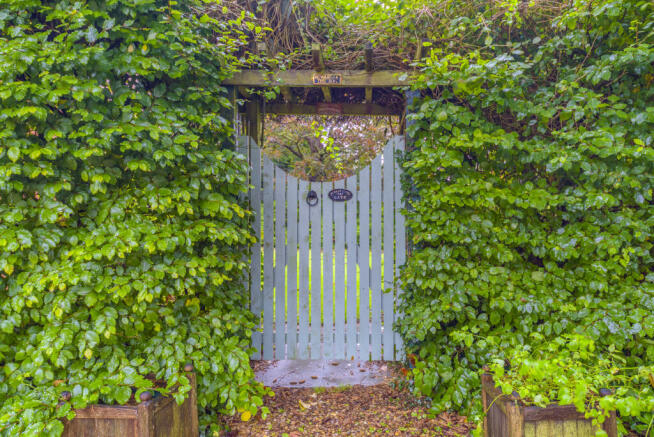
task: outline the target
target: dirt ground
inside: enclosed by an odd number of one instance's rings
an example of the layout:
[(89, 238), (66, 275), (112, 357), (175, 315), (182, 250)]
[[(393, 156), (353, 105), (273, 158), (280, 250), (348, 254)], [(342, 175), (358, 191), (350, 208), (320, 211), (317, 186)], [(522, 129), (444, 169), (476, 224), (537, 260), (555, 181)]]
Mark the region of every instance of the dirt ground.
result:
[(275, 397), (266, 397), (265, 404), (270, 410), (270, 415), (264, 420), (259, 415), (247, 422), (241, 422), (238, 416), (225, 419), (230, 430), (224, 434), (225, 437), (248, 436), (269, 436), (292, 437), (317, 436), (428, 436), (459, 437), (468, 436), (472, 428), (465, 418), (454, 414), (444, 413), (433, 419), (428, 418), (427, 409), (405, 388), (401, 388), (401, 379), (389, 378), (384, 384), (366, 387), (360, 386), (328, 388), (275, 388)]

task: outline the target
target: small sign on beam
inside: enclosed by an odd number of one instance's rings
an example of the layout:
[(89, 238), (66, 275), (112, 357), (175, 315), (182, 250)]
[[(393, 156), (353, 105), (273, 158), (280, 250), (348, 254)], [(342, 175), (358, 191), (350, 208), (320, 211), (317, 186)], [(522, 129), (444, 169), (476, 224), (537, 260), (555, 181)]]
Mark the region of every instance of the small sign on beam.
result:
[(313, 85), (340, 85), (342, 81), (342, 74), (314, 74), (312, 77), (312, 81)]

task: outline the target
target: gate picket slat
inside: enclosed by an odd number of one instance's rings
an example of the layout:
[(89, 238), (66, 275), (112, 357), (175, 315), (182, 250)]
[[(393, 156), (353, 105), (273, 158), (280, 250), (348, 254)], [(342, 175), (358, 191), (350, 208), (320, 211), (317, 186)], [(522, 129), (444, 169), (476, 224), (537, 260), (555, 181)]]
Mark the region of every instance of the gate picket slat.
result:
[(392, 325), (394, 321), (394, 295), (393, 290), (394, 268), (394, 206), (393, 201), (394, 193), (393, 189), (394, 181), (393, 177), (394, 163), (393, 156), (395, 141), (395, 137), (388, 142), (383, 151), (383, 250), (384, 269), (383, 270), (382, 302), (383, 318), (383, 359), (389, 361), (393, 360), (394, 352), (394, 334)]
[(370, 243), (370, 168), (366, 166), (359, 174), (360, 184), (358, 193), (359, 197), (359, 252), (358, 261), (360, 273), (359, 286), (359, 327), (360, 331), (359, 344), (359, 359), (368, 360), (370, 355)]
[(250, 145), (251, 175), (251, 183), (252, 187), (249, 194), (250, 206), (253, 212), (253, 218), (252, 223), (254, 236), (256, 237), (256, 241), (252, 246), (251, 252), (250, 273), (250, 310), (259, 318), (258, 323), (252, 335), (252, 346), (256, 349), (251, 358), (254, 359), (261, 359), (262, 345), (261, 320), (262, 306), (261, 279), (261, 149), (248, 137), (242, 137), (243, 141)]
[(285, 232), (286, 225), (285, 221), (286, 205), (286, 175), (284, 171), (275, 166), (275, 187), (274, 192), (275, 214), (275, 247), (274, 251), (275, 263), (275, 357), (277, 360), (286, 358), (286, 336), (285, 332), (286, 324), (286, 295), (285, 272), (286, 263), (285, 244), (286, 237)]
[[(345, 275), (345, 202), (334, 202), (333, 211), (334, 209), (335, 255), (335, 274), (334, 278), (335, 286), (335, 299), (334, 303), (335, 313), (335, 327), (334, 354), (333, 359), (345, 359)], [(334, 183), (335, 189), (345, 188), (345, 184), (344, 180), (339, 180)]]
[(310, 208), (311, 234), (311, 335), (311, 355), (311, 359), (317, 359), (321, 358), (321, 305), (322, 301), (321, 296), (321, 214), (322, 200), (320, 197), (322, 192), (320, 183), (313, 182), (310, 188), (318, 194), (318, 203)]
[(332, 182), (323, 182), (321, 191), (322, 195), (321, 201), (323, 205), (322, 212), (322, 218), (323, 222), (322, 233), (323, 273), (323, 358), (330, 359), (333, 357), (333, 334), (334, 328), (333, 309), (333, 296), (334, 292), (333, 285), (333, 208), (333, 202), (329, 199), (328, 195), (332, 188)]
[(304, 200), (309, 190), (309, 183), (303, 180), (299, 180), (298, 198), (299, 222), (298, 231), (299, 253), (299, 302), (298, 317), (299, 321), (298, 338), (298, 358), (303, 359), (309, 359), (308, 341), (309, 337), (309, 240), (310, 236), (309, 223), (309, 207)]
[[(239, 136), (235, 137), (236, 142), (235, 149), (247, 163), (249, 168), (251, 165), (251, 160), (249, 155), (250, 143), (248, 136)], [(239, 280), (244, 289), (249, 290), (250, 279), (248, 273)], [(252, 252), (248, 255), (242, 253), (241, 260), (244, 264), (250, 263)], [(239, 192), (238, 197), (239, 202), (242, 202), (251, 198), (243, 192)], [(252, 171), (249, 171), (247, 181), (251, 185)], [(250, 310), (252, 310), (252, 301), (250, 297)], [(256, 329), (252, 333), (254, 336)], [(256, 355), (255, 351), (252, 356)], [(249, 273), (251, 273), (250, 269)]]
[(264, 245), (264, 275), (263, 298), (263, 360), (273, 360), (273, 354), (273, 269), (274, 265), (273, 252), (273, 187), (274, 167), (272, 162), (268, 157), (264, 155), (263, 160), (263, 187), (264, 209), (264, 233), (263, 237)]
[[(403, 192), (401, 184), (401, 170), (396, 158), (394, 158), (395, 176), (394, 190), (395, 192), (395, 231), (396, 245), (395, 276), (399, 279), (399, 269), (405, 263), (406, 253), (406, 249), (405, 218), (401, 211), (403, 206)], [(404, 359), (404, 351), (402, 339), (399, 333), (395, 333), (396, 354), (395, 358), (398, 360)], [(400, 314), (397, 309), (401, 299), (401, 284), (397, 284), (395, 303), (396, 308), (395, 315), (395, 320), (399, 320)], [(395, 151), (402, 153), (404, 150), (405, 142), (403, 137), (398, 137), (395, 146)]]
[(371, 360), (381, 360), (381, 247), (382, 237), (381, 218), (382, 214), (381, 207), (381, 156), (379, 155), (373, 159), (371, 166), (371, 236), (372, 258), (371, 283)]
[(287, 238), (286, 247), (287, 269), (287, 327), (288, 333), (287, 337), (288, 359), (297, 359), (297, 323), (298, 303), (297, 280), (297, 232), (298, 210), (298, 195), (297, 197), (298, 180), (288, 174), (287, 179)]
[(356, 291), (357, 277), (357, 199), (357, 176), (354, 175), (346, 179), (346, 188), (353, 193), (353, 197), (346, 205), (346, 233), (347, 255), (347, 279), (346, 294), (347, 304), (346, 327), (346, 336), (347, 352), (346, 359), (357, 358), (357, 343), (356, 339), (357, 329), (357, 317), (356, 313), (357, 305)]

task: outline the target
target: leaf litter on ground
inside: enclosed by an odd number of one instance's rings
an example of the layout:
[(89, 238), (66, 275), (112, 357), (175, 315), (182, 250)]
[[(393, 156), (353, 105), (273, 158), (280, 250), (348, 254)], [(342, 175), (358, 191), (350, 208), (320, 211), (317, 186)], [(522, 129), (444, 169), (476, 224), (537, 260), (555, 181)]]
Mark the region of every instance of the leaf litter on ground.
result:
[(257, 436), (301, 437), (308, 436), (422, 436), (461, 437), (470, 435), (473, 425), (468, 422), (465, 417), (452, 413), (443, 413), (433, 418), (429, 417), (427, 405), (419, 399), (412, 395), (399, 378), (390, 378), (383, 383), (373, 386), (350, 386), (327, 388), (275, 388), (275, 397), (266, 397), (265, 404), (270, 410), (270, 414), (264, 420), (258, 415), (247, 422), (242, 422), (238, 416), (223, 419), (223, 423), (229, 430), (224, 433), (224, 437)]

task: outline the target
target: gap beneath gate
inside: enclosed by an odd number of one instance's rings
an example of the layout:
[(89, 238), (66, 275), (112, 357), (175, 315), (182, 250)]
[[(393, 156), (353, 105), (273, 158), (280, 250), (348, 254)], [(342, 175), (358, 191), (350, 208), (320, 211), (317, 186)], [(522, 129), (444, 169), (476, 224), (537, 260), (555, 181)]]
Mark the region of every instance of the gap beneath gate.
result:
[(388, 363), (380, 361), (326, 360), (276, 360), (274, 361), (253, 361), (253, 368), (257, 380), (266, 386), (274, 388), (282, 387), (291, 388), (342, 387), (359, 385), (370, 386), (383, 383), (390, 375)]

